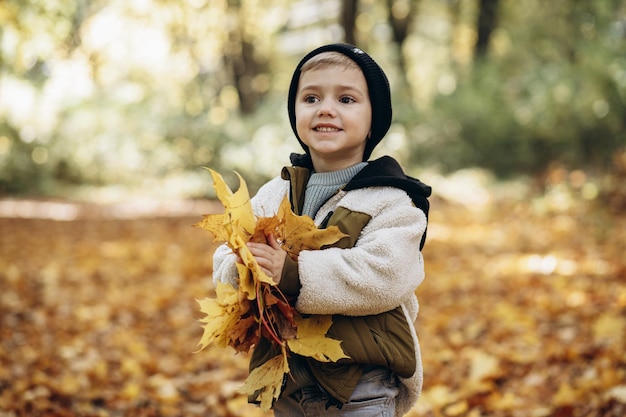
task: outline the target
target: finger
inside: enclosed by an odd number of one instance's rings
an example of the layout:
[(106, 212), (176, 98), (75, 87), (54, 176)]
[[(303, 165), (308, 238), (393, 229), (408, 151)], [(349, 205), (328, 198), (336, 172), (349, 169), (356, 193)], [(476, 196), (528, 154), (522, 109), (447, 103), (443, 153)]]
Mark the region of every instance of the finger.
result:
[(268, 264), (264, 262), (259, 262), (257, 263), (261, 271), (266, 275), (271, 278), (275, 275), (274, 274)]
[(275, 234), (269, 234), (267, 237), (268, 244), (274, 249), (279, 250), (277, 249), (281, 249), (281, 245), (277, 240), (274, 235)]
[(259, 266), (260, 267), (265, 270), (269, 269), (271, 266), (271, 261), (265, 258), (261, 257), (255, 257), (256, 261), (256, 262)]
[(248, 248), (251, 254), (255, 257), (261, 257), (266, 258), (271, 255), (270, 247), (268, 245), (262, 244), (248, 244)]

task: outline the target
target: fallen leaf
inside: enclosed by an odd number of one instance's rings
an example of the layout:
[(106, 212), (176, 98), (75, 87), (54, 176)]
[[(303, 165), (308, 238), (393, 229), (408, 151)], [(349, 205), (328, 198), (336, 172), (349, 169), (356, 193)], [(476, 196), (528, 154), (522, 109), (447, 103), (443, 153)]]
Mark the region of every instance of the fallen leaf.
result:
[[(230, 348), (209, 347), (200, 354), (191, 355), (203, 331), (194, 317), (199, 312), (196, 300), (215, 290), (209, 278), (212, 268), (213, 235), (188, 225), (197, 221), (198, 213), (222, 212), (220, 201), (176, 201), (172, 217), (161, 205), (152, 217), (120, 218), (116, 206), (72, 204), (79, 216), (71, 222), (29, 217), (34, 210), (46, 213), (49, 201), (24, 200), (28, 208), (5, 218), (7, 204), (18, 208), (20, 201), (6, 194), (0, 201), (0, 356), (0, 414), (23, 416), (159, 416), (271, 417), (274, 413), (247, 404), (247, 398), (237, 391), (248, 375), (249, 354), (234, 354)], [(421, 311), (416, 321), (424, 362), (424, 392), (406, 417), (443, 416), (468, 406), (466, 417), (493, 416), (577, 416), (620, 417), (626, 415), (626, 399), (623, 319), (626, 306), (626, 215), (606, 212), (601, 205), (578, 199), (571, 208), (546, 209), (543, 194), (494, 195), (493, 201), (482, 206), (453, 204), (438, 195), (429, 215), (429, 234), (424, 253), (427, 276), (418, 290)], [(487, 373), (481, 384), (469, 381), (471, 357), (468, 347), (497, 357), (501, 375)], [(528, 260), (535, 255), (556, 265), (552, 274), (537, 273)], [(171, 383), (154, 387), (151, 382), (156, 375), (164, 375)], [(553, 183), (548, 190), (563, 191), (565, 183)], [(239, 294), (240, 303), (248, 298)]]
[(480, 350), (470, 349), (465, 352), (470, 357), (470, 369), (468, 379), (474, 383), (482, 382), (484, 380), (496, 377), (501, 374), (500, 363), (498, 358)]
[(616, 400), (623, 404), (626, 404), (626, 385), (620, 385), (611, 388), (605, 393), (605, 397)]
[(606, 343), (610, 343), (618, 346), (623, 345), (626, 341), (626, 319), (623, 315), (619, 315), (608, 312), (599, 316), (593, 323), (593, 337), (597, 344)]

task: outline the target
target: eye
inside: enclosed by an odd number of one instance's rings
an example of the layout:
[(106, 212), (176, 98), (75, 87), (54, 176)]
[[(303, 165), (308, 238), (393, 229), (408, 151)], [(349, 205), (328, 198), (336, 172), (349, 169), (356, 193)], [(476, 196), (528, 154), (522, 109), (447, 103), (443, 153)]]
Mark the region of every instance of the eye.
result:
[(341, 103), (343, 104), (347, 104), (354, 103), (355, 102), (354, 98), (353, 98), (349, 96), (344, 96), (339, 99), (340, 104)]
[(304, 97), (303, 101), (306, 103), (316, 103), (314, 102), (318, 101), (317, 97), (310, 95), (308, 95)]

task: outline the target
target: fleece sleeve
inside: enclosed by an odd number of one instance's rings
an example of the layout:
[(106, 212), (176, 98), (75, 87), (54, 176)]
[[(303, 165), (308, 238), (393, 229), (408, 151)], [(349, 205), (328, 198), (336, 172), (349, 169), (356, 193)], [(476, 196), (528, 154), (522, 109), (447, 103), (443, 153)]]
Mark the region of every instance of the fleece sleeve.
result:
[(346, 249), (330, 248), (322, 250), (301, 252), (298, 261), (301, 288), (296, 307), (302, 314), (340, 314), (350, 316), (377, 314), (392, 309), (414, 297), (414, 292), (424, 278), (424, 268), (422, 255), (419, 249), (420, 240), (426, 228), (426, 215), (413, 205), (407, 194), (400, 190), (383, 187), (352, 191), (341, 201), (341, 205), (355, 211), (360, 211), (370, 215), (372, 219), (364, 228), (354, 247)]

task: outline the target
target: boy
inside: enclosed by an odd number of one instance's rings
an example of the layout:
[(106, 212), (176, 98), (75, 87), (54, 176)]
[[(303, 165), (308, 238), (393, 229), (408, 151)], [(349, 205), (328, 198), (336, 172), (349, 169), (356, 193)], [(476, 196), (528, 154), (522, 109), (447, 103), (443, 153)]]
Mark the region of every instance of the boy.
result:
[[(290, 298), (301, 315), (333, 314), (333, 324), (327, 335), (340, 340), (343, 350), (351, 358), (335, 363), (321, 363), (311, 358), (293, 355), (289, 360), (291, 372), (273, 409), (276, 417), (311, 416), (401, 416), (410, 409), (419, 396), (422, 380), (420, 351), (414, 325), (418, 309), (415, 291), (425, 276), (421, 251), (425, 238), (430, 187), (405, 175), (396, 161), (389, 156), (368, 162), (373, 150), (390, 128), (392, 114), (389, 84), (383, 71), (369, 55), (352, 45), (331, 44), (317, 48), (304, 57), (293, 74), (288, 97), (288, 111), (292, 128), (305, 153), (291, 155), (291, 166), (283, 168), (282, 174), (264, 185), (252, 200), (255, 215), (269, 217), (275, 213), (284, 196), (288, 194), (295, 214), (311, 216), (320, 228), (336, 225), (349, 236), (331, 247), (312, 251), (302, 251), (296, 261), (287, 256), (273, 236), (268, 236), (267, 244), (249, 243), (250, 250), (265, 273), (276, 281), (279, 289)], [(236, 284), (236, 257), (224, 244), (214, 254), (214, 279)], [(253, 351), (250, 362), (251, 371), (277, 354), (263, 337)]]

